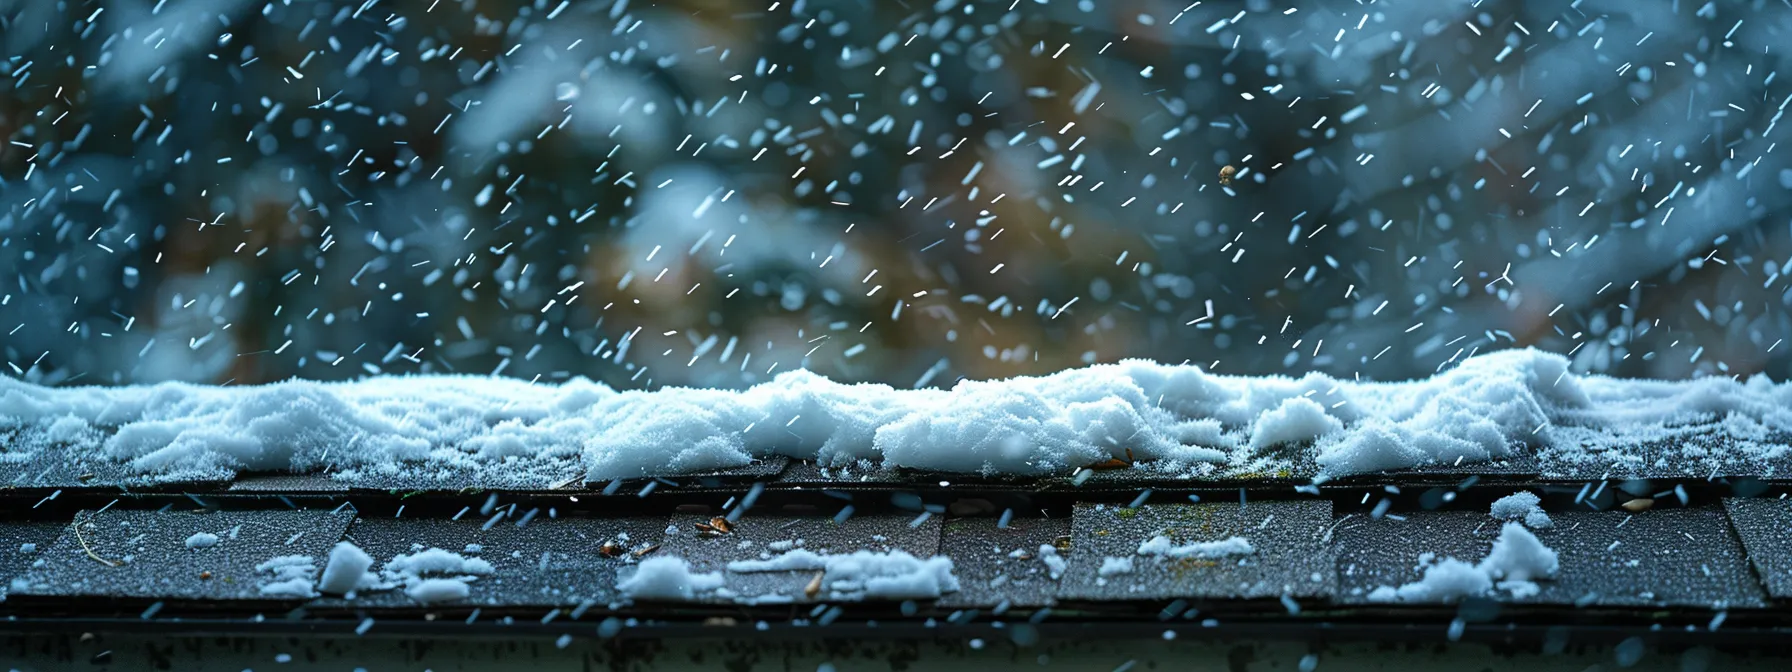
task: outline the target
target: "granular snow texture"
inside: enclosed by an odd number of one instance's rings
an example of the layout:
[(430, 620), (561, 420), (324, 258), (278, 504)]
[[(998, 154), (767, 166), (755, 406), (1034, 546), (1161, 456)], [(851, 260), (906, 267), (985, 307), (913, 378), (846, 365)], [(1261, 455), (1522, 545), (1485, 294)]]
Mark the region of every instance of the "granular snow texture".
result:
[[(256, 387), (209, 387), (175, 383), (117, 388), (47, 388), (0, 377), (0, 429), (27, 428), (2, 457), (24, 463), (46, 449), (107, 457), (140, 474), (169, 478), (220, 477), (242, 472), (320, 472), (349, 481), (408, 473), (476, 473), (490, 482), (539, 487), (573, 469), (593, 481), (736, 468), (775, 454), (816, 461), (824, 466), (871, 465), (986, 474), (1046, 475), (1117, 458), (1131, 458), (1204, 474), (1294, 463), (1288, 449), (1319, 468), (1321, 478), (1430, 465), (1467, 464), (1534, 452), (1548, 465), (1615, 464), (1639, 468), (1670, 458), (1694, 466), (1784, 457), (1792, 426), (1792, 387), (1756, 376), (1745, 383), (1716, 377), (1680, 382), (1638, 381), (1571, 375), (1565, 357), (1531, 350), (1509, 350), (1475, 357), (1427, 380), (1387, 383), (1341, 381), (1313, 372), (1301, 378), (1217, 376), (1191, 366), (1168, 366), (1137, 360), (1007, 380), (961, 382), (949, 390), (839, 384), (805, 371), (789, 372), (749, 390), (668, 389), (621, 392), (581, 378), (555, 386), (473, 376), (381, 377), (346, 383), (292, 381)], [(1722, 451), (1700, 442), (1672, 455), (1626, 453), (1626, 447), (1692, 434), (1720, 435)]]
[(1490, 510), (1490, 515), (1498, 519), (1512, 521), (1522, 521), (1525, 525), (1534, 529), (1542, 529), (1552, 527), (1554, 523), (1540, 506), (1541, 499), (1533, 493), (1521, 491), (1495, 501)]

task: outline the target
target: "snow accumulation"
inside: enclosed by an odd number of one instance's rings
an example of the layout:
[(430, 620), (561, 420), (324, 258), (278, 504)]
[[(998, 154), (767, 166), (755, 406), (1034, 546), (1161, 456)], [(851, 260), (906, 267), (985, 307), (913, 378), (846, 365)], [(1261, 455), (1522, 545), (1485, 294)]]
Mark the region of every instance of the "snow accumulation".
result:
[(823, 586), (831, 600), (858, 600), (868, 598), (895, 599), (932, 599), (959, 590), (959, 582), (953, 574), (954, 563), (947, 557), (939, 556), (921, 559), (901, 550), (882, 552), (861, 550), (848, 554), (825, 554), (798, 548), (767, 560), (751, 560), (731, 562), (726, 566), (729, 571), (739, 573), (790, 571), (821, 571), (824, 576)]
[[(862, 550), (847, 554), (819, 553), (799, 548), (764, 559), (735, 561), (726, 564), (727, 573), (820, 573), (814, 587), (820, 598), (832, 601), (855, 601), (871, 598), (896, 600), (931, 599), (960, 590), (951, 559), (941, 556), (921, 559), (900, 550), (884, 552)], [(789, 603), (799, 596), (774, 593), (762, 595), (740, 594), (728, 587), (724, 571), (697, 572), (686, 559), (674, 556), (653, 556), (622, 572), (617, 587), (630, 600), (686, 601), (709, 595), (746, 604)]]
[(1496, 588), (1508, 591), (1516, 597), (1534, 595), (1539, 590), (1533, 580), (1553, 578), (1559, 569), (1558, 554), (1546, 546), (1522, 524), (1508, 521), (1503, 527), (1488, 556), (1477, 565), (1453, 558), (1446, 558), (1427, 566), (1419, 581), (1399, 586), (1381, 586), (1368, 594), (1370, 600), (1386, 602), (1451, 602), (1467, 597), (1490, 594)]
[(385, 564), (378, 580), (367, 577), (364, 567), (358, 577), (351, 570), (361, 562), (355, 553), (365, 554), (351, 545), (346, 549), (340, 542), (332, 551), (331, 563), (343, 563), (338, 576), (329, 577), (329, 589), (338, 589), (349, 583), (351, 576), (355, 577), (352, 590), (376, 590), (403, 586), (407, 595), (420, 602), (429, 603), (451, 601), (467, 598), (470, 591), (466, 584), (493, 573), (494, 569), (488, 561), (478, 558), (471, 558), (439, 548), (429, 548), (410, 554), (399, 554)]
[(218, 535), (205, 532), (200, 532), (192, 535), (183, 542), (188, 549), (200, 549), (209, 548), (219, 543), (220, 539)]
[(1038, 550), (1038, 556), (1047, 567), (1049, 578), (1055, 581), (1061, 579), (1068, 567), (1068, 561), (1059, 554), (1055, 546), (1048, 544), (1041, 544)]
[(1197, 542), (1185, 545), (1177, 545), (1165, 536), (1159, 535), (1142, 542), (1136, 553), (1142, 556), (1157, 556), (1165, 558), (1196, 558), (1211, 559), (1234, 555), (1247, 555), (1255, 552), (1254, 547), (1245, 538), (1233, 536), (1223, 540), (1207, 542)]
[(1108, 577), (1116, 575), (1133, 573), (1135, 567), (1133, 557), (1104, 557), (1097, 573), (1099, 577)]
[(677, 601), (693, 599), (697, 594), (717, 590), (725, 584), (720, 572), (692, 573), (689, 562), (682, 558), (671, 556), (659, 556), (646, 559), (639, 563), (631, 573), (618, 582), (617, 589), (630, 599)]
[(413, 554), (401, 554), (396, 556), (384, 566), (384, 571), (399, 577), (420, 576), (430, 574), (487, 575), (493, 573), (493, 567), (488, 561), (478, 558), (468, 558), (460, 554), (437, 548), (429, 548)]
[(372, 567), (374, 560), (371, 556), (351, 542), (344, 541), (336, 544), (331, 551), (318, 584), (317, 588), (319, 592), (336, 595), (342, 595), (377, 585), (378, 579), (368, 571)]
[(740, 467), (758, 458), (781, 454), (836, 466), (871, 464), (957, 472), (1043, 476), (1127, 456), (1196, 475), (1314, 462), (1323, 478), (1432, 464), (1473, 463), (1533, 450), (1564, 460), (1691, 431), (1726, 433), (1732, 450), (1763, 456), (1787, 450), (1769, 434), (1792, 431), (1792, 387), (1757, 377), (1742, 383), (1722, 377), (1677, 382), (1625, 380), (1569, 374), (1567, 358), (1532, 350), (1508, 350), (1474, 357), (1427, 380), (1385, 383), (1338, 380), (1314, 372), (1295, 378), (1216, 376), (1193, 366), (1170, 366), (1135, 360), (1008, 380), (962, 381), (949, 390), (842, 384), (798, 370), (744, 391), (681, 388), (620, 392), (582, 378), (554, 385), (475, 376), (394, 376), (342, 383), (294, 381), (251, 387), (212, 387), (173, 383), (134, 387), (47, 388), (0, 377), (0, 426), (24, 429), (0, 459), (20, 463), (47, 449), (99, 453), (157, 479), (261, 471), (326, 472), (343, 479), (425, 470), (427, 474), (471, 470), (493, 479), (543, 478), (528, 465), (576, 463), (592, 481)]
[(1536, 529), (1552, 528), (1553, 522), (1540, 506), (1540, 498), (1532, 492), (1518, 492), (1495, 501), (1490, 510), (1492, 517), (1503, 520), (1514, 521), (1522, 521), (1526, 526)]
[(470, 589), (465, 581), (448, 578), (428, 578), (418, 580), (410, 584), (405, 591), (407, 596), (418, 602), (427, 604), (463, 600), (469, 596)]
[(275, 597), (298, 598), (310, 598), (318, 595), (313, 589), (313, 582), (317, 571), (314, 557), (301, 555), (288, 555), (275, 557), (256, 566), (255, 570), (272, 576), (259, 585), (258, 589), (261, 594)]

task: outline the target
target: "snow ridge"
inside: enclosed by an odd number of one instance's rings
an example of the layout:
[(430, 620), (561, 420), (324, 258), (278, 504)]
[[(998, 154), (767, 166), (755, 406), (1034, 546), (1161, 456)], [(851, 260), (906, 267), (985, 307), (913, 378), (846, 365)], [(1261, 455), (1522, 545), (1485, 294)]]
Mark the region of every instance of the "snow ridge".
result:
[(570, 463), (596, 481), (738, 467), (770, 455), (786, 455), (836, 467), (881, 465), (956, 472), (1050, 475), (1119, 457), (1199, 476), (1231, 469), (1263, 471), (1313, 461), (1323, 478), (1432, 464), (1473, 463), (1535, 450), (1569, 461), (1587, 452), (1581, 445), (1613, 445), (1669, 437), (1690, 421), (1711, 421), (1743, 451), (1778, 452), (1769, 434), (1792, 432), (1792, 387), (1757, 377), (1743, 383), (1719, 377), (1680, 382), (1634, 381), (1570, 374), (1562, 356), (1530, 350), (1508, 350), (1474, 357), (1427, 380), (1391, 383), (1344, 381), (1313, 372), (1300, 378), (1219, 376), (1192, 366), (1169, 366), (1136, 360), (1006, 380), (961, 382), (949, 390), (842, 384), (798, 370), (744, 391), (675, 388), (620, 392), (582, 378), (555, 385), (476, 376), (385, 376), (346, 383), (291, 381), (255, 387), (210, 387), (176, 383), (114, 388), (48, 388), (0, 377), (0, 428), (21, 428), (9, 460), (48, 450), (101, 453), (150, 478), (232, 475), (244, 471), (326, 472), (339, 480), (403, 472), (448, 475), (472, 471), (485, 480), (536, 483), (561, 478)]

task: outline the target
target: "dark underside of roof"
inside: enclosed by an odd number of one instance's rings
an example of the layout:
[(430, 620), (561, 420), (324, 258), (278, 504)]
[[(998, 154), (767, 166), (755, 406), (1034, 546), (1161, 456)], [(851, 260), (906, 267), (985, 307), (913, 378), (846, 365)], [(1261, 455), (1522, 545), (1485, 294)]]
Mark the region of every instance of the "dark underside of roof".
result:
[[(1792, 501), (1781, 498), (1791, 484), (1771, 479), (1687, 476), (1649, 480), (1548, 479), (1501, 469), (1389, 474), (1313, 486), (1276, 478), (1218, 483), (1152, 479), (1123, 471), (1074, 480), (1004, 481), (896, 472), (836, 478), (812, 465), (777, 460), (737, 472), (537, 490), (357, 488), (319, 477), (249, 475), (224, 483), (124, 486), (91, 479), (77, 487), (0, 489), (0, 628), (21, 632), (254, 633), (380, 633), (437, 638), (500, 634), (608, 639), (739, 636), (868, 639), (960, 636), (1026, 643), (1057, 637), (1264, 637), (1332, 641), (1481, 641), (1528, 647), (1643, 637), (1660, 646), (1780, 647), (1792, 628)], [(897, 550), (952, 558), (962, 589), (935, 601), (843, 601), (801, 597), (812, 572), (729, 576), (730, 585), (797, 595), (795, 603), (750, 605), (702, 597), (690, 602), (629, 602), (616, 588), (618, 573), (633, 560), (599, 551), (618, 538), (649, 554), (677, 555), (705, 572), (799, 539), (813, 551)], [(255, 566), (276, 556), (307, 555), (321, 560), (338, 540), (353, 541), (381, 562), (429, 546), (459, 552), (476, 543), (495, 572), (471, 583), (467, 600), (425, 606), (399, 590), (342, 598), (285, 599), (256, 590), (268, 578)], [(1520, 490), (1538, 493), (1554, 524), (1536, 536), (1560, 554), (1560, 574), (1529, 596), (1503, 592), (1450, 605), (1371, 602), (1371, 589), (1418, 580), (1426, 553), (1475, 561), (1486, 556), (1502, 525), (1488, 514), (1492, 501)], [(1139, 560), (1133, 572), (1103, 574), (1104, 558), (1133, 556), (1141, 542), (1163, 533), (1182, 543), (1246, 535), (1257, 552), (1232, 559)], [(236, 533), (215, 547), (195, 551), (184, 544), (194, 533)], [(735, 521), (726, 534), (699, 534), (698, 525), (719, 516)], [(1039, 557), (1044, 545), (1066, 560), (1057, 579)]]

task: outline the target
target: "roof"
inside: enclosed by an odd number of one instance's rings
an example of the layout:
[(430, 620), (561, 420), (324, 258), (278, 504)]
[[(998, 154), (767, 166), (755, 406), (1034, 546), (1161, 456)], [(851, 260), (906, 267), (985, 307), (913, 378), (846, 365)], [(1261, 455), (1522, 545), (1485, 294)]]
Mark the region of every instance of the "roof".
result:
[[(525, 491), (361, 489), (322, 479), (281, 476), (224, 483), (122, 488), (112, 484), (3, 491), (11, 517), (0, 522), (0, 611), (26, 622), (213, 619), (248, 627), (259, 615), (322, 625), (524, 621), (560, 625), (583, 634), (723, 622), (864, 626), (985, 627), (993, 623), (1130, 625), (1141, 628), (1273, 625), (1309, 629), (1327, 623), (1396, 628), (1452, 622), (1645, 628), (1660, 625), (1737, 633), (1772, 631), (1783, 618), (1792, 582), (1792, 501), (1780, 499), (1778, 484), (1756, 480), (1554, 481), (1505, 474), (1413, 473), (1307, 487), (1273, 479), (1189, 485), (1105, 473), (1078, 486), (1065, 479), (969, 483), (898, 470), (877, 479), (832, 478), (812, 465), (779, 461), (736, 474)], [(1493, 500), (1520, 491), (1537, 493), (1553, 525), (1529, 531), (1559, 557), (1559, 573), (1532, 591), (1500, 589), (1464, 600), (1387, 602), (1371, 593), (1419, 581), (1427, 565), (1447, 556), (1474, 563), (1488, 556), (1505, 524), (1488, 513)], [(817, 571), (738, 572), (734, 563), (775, 558), (797, 548), (825, 556), (873, 550), (950, 558), (957, 589), (934, 599), (888, 599), (811, 590)], [(375, 572), (395, 557), (434, 548), (487, 562), (491, 571), (470, 575), (465, 598), (423, 602), (403, 588), (362, 591), (350, 599), (265, 588), (296, 576), (312, 586), (337, 541), (349, 541), (373, 556)], [(692, 575), (718, 572), (726, 588), (678, 599), (631, 599), (618, 585), (649, 559), (684, 558)], [(1204, 552), (1232, 538), (1248, 541), (1250, 553)], [(1158, 536), (1186, 554), (1139, 552)], [(188, 547), (201, 532), (219, 540)], [(289, 568), (275, 559), (305, 557)]]

